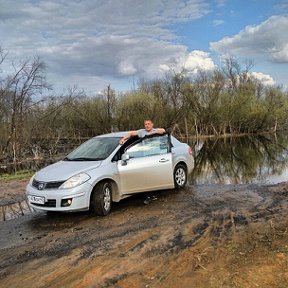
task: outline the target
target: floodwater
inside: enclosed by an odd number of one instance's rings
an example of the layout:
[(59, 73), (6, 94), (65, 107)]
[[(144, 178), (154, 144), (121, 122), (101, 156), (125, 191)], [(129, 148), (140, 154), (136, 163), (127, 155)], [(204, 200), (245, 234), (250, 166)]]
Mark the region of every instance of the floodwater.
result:
[(8, 203), (0, 203), (0, 222), (3, 221), (5, 221), (13, 219), (29, 214), (34, 211), (28, 204), (26, 199), (21, 201)]
[(209, 139), (195, 143), (189, 143), (194, 147), (195, 167), (190, 180), (190, 184), (246, 184), (250, 183), (259, 184), (277, 184), (288, 180), (288, 137), (285, 135), (267, 134), (259, 136), (249, 136), (225, 138)]

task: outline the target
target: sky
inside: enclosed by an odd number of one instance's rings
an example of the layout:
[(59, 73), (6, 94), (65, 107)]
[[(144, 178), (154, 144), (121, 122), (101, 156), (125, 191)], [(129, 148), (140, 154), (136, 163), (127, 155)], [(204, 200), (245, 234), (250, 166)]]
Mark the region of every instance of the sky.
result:
[(247, 60), (253, 61), (252, 75), (268, 85), (283, 85), (284, 89), (288, 87), (288, 0), (132, 0), (0, 0), (0, 47), (8, 53), (4, 63), (0, 67), (0, 79), (11, 71), (11, 63), (19, 63), (25, 59), (39, 56), (46, 64), (47, 81), (53, 86), (54, 91), (62, 91), (74, 85), (92, 95), (106, 89), (108, 85), (117, 91), (124, 91), (134, 89), (140, 79), (154, 79), (163, 77), (169, 71), (179, 72), (183, 69), (192, 75), (201, 70), (210, 71), (223, 65), (223, 59), (233, 57), (244, 67)]

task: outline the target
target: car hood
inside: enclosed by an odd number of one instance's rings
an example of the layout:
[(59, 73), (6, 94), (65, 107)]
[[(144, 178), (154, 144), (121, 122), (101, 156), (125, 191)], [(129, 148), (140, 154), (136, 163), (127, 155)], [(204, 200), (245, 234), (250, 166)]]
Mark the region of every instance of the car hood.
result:
[(35, 175), (35, 179), (39, 181), (47, 182), (52, 181), (64, 181), (77, 174), (82, 172), (86, 172), (93, 169), (98, 168), (101, 164), (102, 161), (64, 161), (62, 160), (46, 167), (38, 171)]

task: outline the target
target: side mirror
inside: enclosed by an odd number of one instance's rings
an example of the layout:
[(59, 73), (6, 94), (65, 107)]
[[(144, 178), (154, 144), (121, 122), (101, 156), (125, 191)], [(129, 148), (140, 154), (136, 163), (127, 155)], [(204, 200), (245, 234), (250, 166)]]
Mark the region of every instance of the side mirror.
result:
[(127, 165), (127, 161), (130, 159), (129, 154), (125, 153), (121, 156), (121, 165), (123, 166)]

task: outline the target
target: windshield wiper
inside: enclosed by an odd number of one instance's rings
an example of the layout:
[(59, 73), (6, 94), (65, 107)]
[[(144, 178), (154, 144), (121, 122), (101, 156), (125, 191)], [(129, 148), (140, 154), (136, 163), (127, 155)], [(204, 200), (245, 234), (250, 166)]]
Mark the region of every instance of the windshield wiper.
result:
[(98, 161), (103, 160), (103, 158), (99, 158), (83, 157), (79, 157), (77, 158), (69, 158), (66, 160), (73, 161)]
[(66, 157), (62, 160), (65, 161), (71, 161), (71, 159), (67, 157)]

